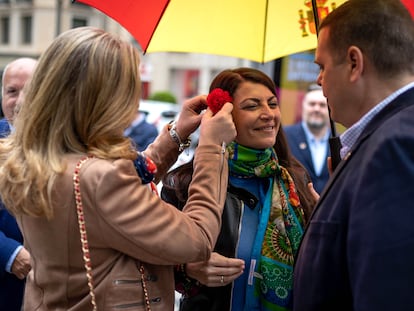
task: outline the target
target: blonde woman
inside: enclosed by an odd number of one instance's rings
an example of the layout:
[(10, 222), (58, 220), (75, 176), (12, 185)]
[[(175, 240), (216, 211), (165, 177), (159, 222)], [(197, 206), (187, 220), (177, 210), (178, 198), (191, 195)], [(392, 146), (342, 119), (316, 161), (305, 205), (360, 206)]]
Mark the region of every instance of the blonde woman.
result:
[[(208, 260), (219, 231), (222, 208), (227, 184), (227, 156), (221, 144), (232, 141), (236, 133), (231, 114), (232, 106), (228, 103), (221, 112), (213, 117), (211, 111), (199, 114), (206, 106), (205, 96), (199, 96), (185, 102), (176, 125), (166, 127), (145, 153), (138, 156), (123, 133), (135, 116), (140, 96), (139, 53), (133, 46), (100, 29), (85, 27), (67, 31), (56, 38), (41, 57), (31, 82), (25, 93), (25, 101), (15, 122), (15, 132), (0, 143), (0, 182), (1, 196), (6, 206), (15, 216), (24, 236), (25, 244), (32, 256), (32, 270), (28, 276), (24, 302), (25, 310), (116, 310), (174, 310), (173, 264), (190, 261)], [(155, 173), (155, 181), (159, 180), (174, 162), (185, 145), (185, 139), (201, 124), (200, 139), (195, 161), (194, 181), (189, 189), (190, 197), (183, 213), (163, 201), (148, 187)], [(150, 158), (157, 167), (156, 173), (148, 164)], [(84, 217), (86, 234), (81, 226)], [(74, 195), (74, 188), (81, 190)]]

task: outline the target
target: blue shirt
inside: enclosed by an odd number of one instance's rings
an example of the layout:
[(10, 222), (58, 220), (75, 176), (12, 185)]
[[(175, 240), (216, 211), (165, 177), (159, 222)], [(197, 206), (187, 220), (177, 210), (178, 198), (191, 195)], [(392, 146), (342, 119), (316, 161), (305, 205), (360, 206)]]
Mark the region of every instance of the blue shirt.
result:
[(17, 247), (10, 257), (6, 265), (6, 266), (5, 270), (10, 273), (12, 273), (11, 269), (12, 267), (12, 265), (19, 252), (23, 247), (22, 245), (21, 245)]

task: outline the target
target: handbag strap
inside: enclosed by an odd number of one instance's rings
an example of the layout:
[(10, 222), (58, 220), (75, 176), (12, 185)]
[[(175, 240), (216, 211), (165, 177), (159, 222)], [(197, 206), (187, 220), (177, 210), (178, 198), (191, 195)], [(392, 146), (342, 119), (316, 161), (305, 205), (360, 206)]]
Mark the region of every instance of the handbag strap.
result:
[(94, 292), (94, 288), (92, 276), (92, 269), (90, 257), (89, 246), (88, 242), (82, 202), (80, 187), (80, 177), (79, 175), (81, 167), (88, 159), (93, 158), (93, 156), (86, 156), (81, 158), (77, 164), (74, 171), (73, 178), (74, 190), (76, 206), (77, 215), (80, 234), (80, 238), (82, 246), (84, 265), (88, 282), (89, 292), (91, 298), (91, 302), (93, 307), (93, 311), (97, 311), (96, 298)]
[[(80, 170), (83, 164), (89, 159), (94, 158), (92, 155), (88, 155), (81, 158), (77, 164), (74, 171), (73, 178), (74, 190), (76, 206), (77, 215), (83, 254), (84, 266), (86, 270), (86, 274), (88, 282), (89, 292), (91, 299), (91, 303), (93, 307), (93, 311), (97, 311), (97, 307), (92, 276), (92, 269), (90, 257), (89, 246), (87, 236), (85, 220), (83, 211), (83, 207), (81, 194), (80, 187)], [(144, 294), (144, 296), (146, 311), (151, 311), (150, 302), (145, 279), (145, 273), (144, 266), (140, 262), (139, 269), (141, 276), (141, 282)]]

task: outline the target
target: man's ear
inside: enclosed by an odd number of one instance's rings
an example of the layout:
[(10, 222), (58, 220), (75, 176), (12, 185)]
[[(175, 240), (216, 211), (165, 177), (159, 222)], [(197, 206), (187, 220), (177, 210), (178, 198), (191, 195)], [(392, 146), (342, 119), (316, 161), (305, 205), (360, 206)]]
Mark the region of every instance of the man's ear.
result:
[(362, 74), (364, 69), (364, 59), (362, 51), (357, 47), (355, 46), (351, 46), (348, 48), (347, 55), (347, 61), (349, 65), (350, 71), (350, 78), (351, 82), (353, 82), (357, 80)]

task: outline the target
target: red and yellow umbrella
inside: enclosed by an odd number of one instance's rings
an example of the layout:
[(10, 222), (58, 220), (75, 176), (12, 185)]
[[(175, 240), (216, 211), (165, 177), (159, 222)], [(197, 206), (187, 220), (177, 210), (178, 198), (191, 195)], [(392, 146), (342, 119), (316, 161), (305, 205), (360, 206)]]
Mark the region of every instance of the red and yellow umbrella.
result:
[[(144, 52), (157, 52), (161, 51), (205, 53), (238, 57), (263, 63), (290, 54), (315, 48), (317, 43), (312, 0), (306, 0), (168, 0), (77, 0), (81, 2), (93, 6), (120, 23), (140, 44)], [(320, 20), (324, 18), (328, 13), (346, 0), (315, 0)]]
[(414, 0), (401, 0), (401, 1), (407, 8), (410, 12), (414, 19)]
[[(277, 58), (316, 47), (316, 27), (314, 19), (314, 11), (318, 11), (320, 21), (331, 11), (347, 0), (195, 0), (76, 0), (98, 9), (118, 22), (138, 41), (144, 52), (157, 52), (161, 51), (206, 53), (243, 58), (263, 63)], [(414, 0), (401, 0), (407, 7), (414, 17)]]

